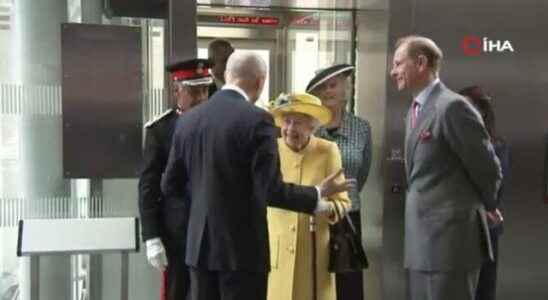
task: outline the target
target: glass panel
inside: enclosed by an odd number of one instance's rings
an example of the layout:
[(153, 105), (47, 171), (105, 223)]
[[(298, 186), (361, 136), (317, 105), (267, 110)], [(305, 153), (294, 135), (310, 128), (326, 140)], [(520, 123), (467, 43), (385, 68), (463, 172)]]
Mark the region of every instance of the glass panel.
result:
[(146, 91), (145, 95), (144, 108), (145, 114), (143, 120), (145, 123), (164, 112), (169, 107), (168, 98), (164, 91), (165, 70), (164, 59), (164, 20), (154, 20), (149, 23), (148, 28), (149, 35), (148, 38), (149, 51), (148, 64), (148, 85), (150, 89)]
[(287, 52), (288, 54), (288, 86), (290, 91), (304, 91), (308, 83), (320, 69), (336, 64), (343, 63), (352, 63), (352, 59), (353, 45), (352, 44), (354, 23), (352, 13), (343, 11), (323, 11), (319, 12), (297, 12), (289, 15)]
[[(269, 72), (267, 72), (265, 83), (263, 90), (256, 105), (263, 108), (268, 108), (268, 102), (270, 98), (270, 79)], [(235, 50), (235, 52), (240, 52), (244, 53), (249, 52), (255, 53), (261, 57), (265, 62), (268, 70), (270, 70), (270, 64), (271, 60), (270, 54), (270, 50), (258, 49), (248, 48), (250, 49), (244, 49), (240, 48)], [(204, 58), (204, 59), (208, 57), (208, 48), (198, 48), (198, 58)], [(237, 45), (232, 45), (235, 46)]]
[(156, 23), (158, 24), (151, 25), (149, 32), (150, 45), (149, 58), (151, 70), (151, 84), (153, 89), (162, 89), (164, 85), (164, 76), (165, 72), (164, 63), (164, 39), (163, 20)]
[[(28, 274), (23, 260), (16, 257), (17, 233), (18, 220), (25, 218), (64, 218), (76, 216), (80, 203), (73, 201), (67, 189), (69, 182), (61, 177), (61, 146), (60, 139), (61, 117), (61, 95), (60, 86), (54, 85), (12, 84), (0, 83), (0, 225), (0, 299), (9, 299), (24, 292), (19, 289)], [(60, 288), (58, 283), (50, 282), (54, 288)], [(44, 269), (48, 271), (46, 259)], [(59, 283), (63, 286), (69, 283)]]
[[(290, 53), (291, 57), (290, 62), (299, 62), (299, 66), (295, 63), (291, 63), (290, 67), (291, 71), (291, 81), (289, 84), (291, 91), (304, 91), (308, 82), (314, 75), (315, 71), (319, 69), (318, 53), (319, 45), (319, 33), (314, 31), (293, 29), (289, 32), (290, 39), (295, 45)], [(308, 66), (305, 68), (301, 67), (303, 66)]]

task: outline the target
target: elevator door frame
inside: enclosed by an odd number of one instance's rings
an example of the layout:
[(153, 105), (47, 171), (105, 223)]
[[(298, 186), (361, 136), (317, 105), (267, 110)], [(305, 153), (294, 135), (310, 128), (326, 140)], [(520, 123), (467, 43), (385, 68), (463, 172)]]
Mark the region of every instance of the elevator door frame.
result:
[(278, 93), (286, 90), (286, 81), (285, 83), (287, 62), (283, 54), (285, 47), (284, 31), (277, 27), (266, 27), (252, 28), (253, 27), (203, 26), (198, 25), (198, 48), (206, 48), (210, 42), (217, 38), (224, 39), (230, 42), (235, 49), (242, 49), (249, 50), (253, 49), (270, 51), (269, 71), (269, 100), (277, 96)]

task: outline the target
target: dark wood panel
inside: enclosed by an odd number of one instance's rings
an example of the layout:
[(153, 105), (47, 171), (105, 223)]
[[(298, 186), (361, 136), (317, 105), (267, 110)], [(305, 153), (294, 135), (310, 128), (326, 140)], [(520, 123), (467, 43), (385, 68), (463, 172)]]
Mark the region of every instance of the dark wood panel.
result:
[(119, 178), (136, 177), (138, 165), (141, 159), (142, 121), (142, 61), (140, 28), (134, 27), (75, 24), (62, 24), (62, 58), (63, 150), (64, 176), (68, 178)]
[(106, 13), (111, 16), (126, 17), (151, 18), (165, 18), (167, 15), (168, 0), (107, 0), (106, 3)]

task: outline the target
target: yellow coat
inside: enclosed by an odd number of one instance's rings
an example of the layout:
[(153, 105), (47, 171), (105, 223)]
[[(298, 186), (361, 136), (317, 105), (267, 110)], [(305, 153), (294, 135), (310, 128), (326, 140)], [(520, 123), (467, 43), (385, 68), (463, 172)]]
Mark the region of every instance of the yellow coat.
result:
[[(271, 270), (268, 280), (268, 300), (307, 300), (312, 299), (312, 252), (311, 237), (309, 229), (309, 215), (273, 208), (268, 208), (268, 223), (270, 242)], [(307, 146), (299, 152), (295, 152), (288, 147), (282, 139), (278, 139), (278, 147), (281, 165), (281, 172), (285, 182), (307, 185), (317, 185), (328, 175), (342, 168), (340, 153), (336, 144), (323, 139), (312, 136)], [(316, 232), (317, 300), (336, 300), (335, 276), (328, 272), (328, 260), (329, 222), (333, 222), (324, 217), (316, 217)], [(350, 201), (346, 192), (328, 198), (346, 211), (350, 205)]]

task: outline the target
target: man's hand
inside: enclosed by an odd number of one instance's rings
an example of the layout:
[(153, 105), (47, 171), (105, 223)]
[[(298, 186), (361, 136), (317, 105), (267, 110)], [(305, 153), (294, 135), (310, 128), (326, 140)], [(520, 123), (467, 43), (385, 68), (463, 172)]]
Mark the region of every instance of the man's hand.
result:
[(503, 217), (501, 213), (497, 208), (495, 211), (487, 211), (486, 213), (487, 217), (492, 223), (493, 224), (497, 225), (503, 222)]
[(342, 174), (343, 170), (341, 168), (339, 171), (335, 172), (324, 179), (318, 187), (320, 192), (320, 197), (327, 197), (337, 193), (347, 191), (351, 188), (356, 186), (356, 179), (347, 179), (338, 181), (337, 178)]
[(161, 242), (160, 238), (153, 238), (145, 241), (146, 247), (146, 253), (148, 262), (155, 268), (161, 271), (164, 271), (168, 264), (167, 261), (166, 252), (162, 242)]

